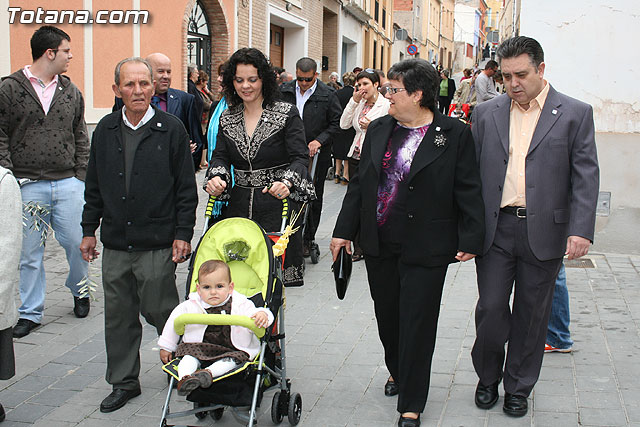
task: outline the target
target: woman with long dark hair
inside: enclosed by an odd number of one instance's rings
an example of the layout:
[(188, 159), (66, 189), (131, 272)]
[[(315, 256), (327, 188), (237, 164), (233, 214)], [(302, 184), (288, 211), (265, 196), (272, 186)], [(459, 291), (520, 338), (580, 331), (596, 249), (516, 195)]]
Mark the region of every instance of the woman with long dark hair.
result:
[[(305, 141), (303, 123), (295, 106), (278, 100), (280, 95), (273, 70), (263, 53), (254, 48), (244, 48), (235, 52), (229, 59), (222, 73), (224, 96), (230, 107), (221, 114), (215, 150), (213, 151), (207, 175), (205, 188), (208, 193), (230, 203), (223, 213), (224, 217), (240, 216), (255, 219), (266, 231), (278, 231), (281, 225), (282, 199), (289, 199), (292, 212), (296, 212), (304, 201), (315, 198), (313, 185), (308, 175), (308, 148)], [(284, 282), (286, 286), (299, 286), (303, 284), (302, 233), (295, 233), (290, 240), (285, 261)], [(235, 185), (231, 187), (231, 166)]]

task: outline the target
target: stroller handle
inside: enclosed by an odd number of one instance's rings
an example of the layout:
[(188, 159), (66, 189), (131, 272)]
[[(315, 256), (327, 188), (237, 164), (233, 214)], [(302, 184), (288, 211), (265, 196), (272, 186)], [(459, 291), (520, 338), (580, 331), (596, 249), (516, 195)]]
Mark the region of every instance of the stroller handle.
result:
[[(213, 211), (214, 204), (216, 200), (215, 196), (210, 195), (205, 209), (205, 219), (211, 219)], [(285, 198), (281, 200), (282, 202), (282, 212), (281, 216), (285, 222), (289, 215), (289, 207), (288, 198)]]
[(179, 335), (183, 335), (187, 324), (223, 325), (231, 325), (242, 326), (252, 331), (258, 338), (262, 338), (265, 334), (265, 329), (256, 326), (254, 320), (247, 316), (239, 315), (204, 314), (186, 313), (179, 316), (174, 320), (174, 330)]

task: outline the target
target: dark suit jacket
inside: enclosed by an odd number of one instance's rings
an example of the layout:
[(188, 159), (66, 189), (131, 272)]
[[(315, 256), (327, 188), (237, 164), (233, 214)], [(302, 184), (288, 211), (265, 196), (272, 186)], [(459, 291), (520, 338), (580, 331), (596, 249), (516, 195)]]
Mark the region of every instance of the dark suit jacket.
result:
[(343, 111), (344, 109), (353, 95), (354, 90), (354, 86), (346, 86), (336, 91), (336, 95), (338, 99), (342, 109)]
[[(197, 144), (201, 153), (203, 141), (201, 124), (200, 123), (200, 118), (197, 114), (195, 107), (194, 96), (183, 91), (171, 88), (169, 88), (167, 95), (167, 112), (179, 118), (182, 122), (191, 140)], [(124, 104), (121, 98), (116, 97), (112, 111), (120, 110)]]
[[(342, 111), (338, 100), (335, 94), (335, 90), (319, 80), (317, 80), (317, 86), (314, 92), (304, 105), (303, 118), (306, 140), (307, 143), (317, 139), (322, 145), (320, 159), (329, 159), (331, 152), (331, 145), (333, 141), (333, 137), (339, 132), (340, 128), (339, 124)], [(296, 80), (282, 84), (280, 88), (283, 100), (296, 106)]]
[[(455, 262), (455, 254), (459, 250), (477, 255), (482, 249), (484, 232), (483, 204), (481, 196), (480, 179), (475, 157), (473, 140), (469, 127), (456, 119), (446, 117), (436, 111), (433, 121), (414, 156), (407, 181), (406, 217), (405, 235), (399, 237), (402, 242), (401, 257), (404, 263), (433, 267)], [(383, 155), (397, 122), (392, 116), (384, 116), (372, 122), (368, 127), (357, 173), (352, 177), (332, 236), (352, 240), (360, 230), (360, 244), (365, 254), (379, 256), (379, 242), (376, 215), (377, 191)], [(435, 135), (446, 138), (444, 146), (435, 146)]]
[[(561, 257), (565, 254), (567, 237), (573, 235), (593, 240), (596, 208), (599, 186), (599, 171), (594, 134), (593, 110), (591, 106), (562, 94), (551, 86), (527, 153), (525, 174), (526, 182), (527, 230), (530, 246), (535, 256), (542, 261)], [(508, 160), (511, 99), (506, 95), (501, 95), (491, 100), (478, 104), (474, 110), (473, 132), (481, 174), (485, 207), (486, 233), (483, 254), (488, 251), (494, 240)]]
[[(343, 156), (339, 158), (343, 160), (347, 158), (346, 156), (355, 137), (356, 133), (355, 128), (351, 127), (347, 130), (341, 129), (340, 130), (334, 139), (334, 156)], [(352, 98), (354, 90), (354, 86), (346, 86), (336, 91), (336, 95), (343, 111), (351, 98)]]
[[(452, 99), (454, 96), (456, 89), (455, 81), (453, 79), (449, 78), (448, 79), (448, 93), (447, 98)], [(438, 94), (440, 97), (439, 92), (439, 85), (438, 88)], [(442, 79), (439, 80), (442, 81)]]

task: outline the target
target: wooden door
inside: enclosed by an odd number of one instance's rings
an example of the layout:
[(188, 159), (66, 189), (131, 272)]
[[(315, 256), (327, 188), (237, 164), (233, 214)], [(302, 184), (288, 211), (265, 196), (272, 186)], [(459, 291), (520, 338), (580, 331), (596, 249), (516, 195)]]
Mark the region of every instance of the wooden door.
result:
[(270, 27), (270, 50), (269, 52), (270, 60), (273, 66), (283, 67), (283, 56), (284, 34), (284, 28), (271, 24)]

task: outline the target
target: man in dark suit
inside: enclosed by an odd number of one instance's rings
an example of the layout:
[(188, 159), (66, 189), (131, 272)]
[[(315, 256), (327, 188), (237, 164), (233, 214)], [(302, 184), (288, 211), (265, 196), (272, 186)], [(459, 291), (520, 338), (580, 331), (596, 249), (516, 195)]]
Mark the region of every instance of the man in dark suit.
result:
[(315, 172), (314, 183), (317, 198), (311, 203), (311, 210), (305, 230), (303, 251), (305, 256), (309, 256), (310, 244), (315, 239), (315, 235), (321, 216), (325, 177), (331, 164), (331, 145), (334, 137), (340, 130), (339, 123), (342, 110), (334, 90), (318, 79), (317, 64), (313, 59), (305, 57), (298, 60), (296, 64), (296, 80), (282, 84), (281, 89), (283, 100), (297, 106), (304, 123), (306, 140), (309, 148), (309, 156), (313, 157), (320, 150)]
[[(476, 339), (472, 352), (472, 358), (479, 380), (475, 396), (476, 406), (487, 410), (497, 403), (499, 382), (504, 379), (504, 412), (513, 416), (524, 416), (528, 409), (527, 399), (538, 378), (541, 366), (555, 280), (565, 254), (571, 259), (586, 255), (593, 239), (599, 178), (592, 107), (558, 92), (544, 79), (544, 52), (536, 40), (521, 36), (504, 41), (497, 50), (507, 93), (477, 106), (474, 112), (473, 132), (481, 175), (486, 227), (484, 247), (476, 262), (479, 297), (476, 309)], [(515, 281), (515, 290), (512, 311), (508, 304)], [(505, 344), (508, 340), (509, 344), (505, 360)]]
[[(203, 142), (200, 120), (195, 107), (195, 100), (194, 96), (183, 91), (171, 88), (172, 73), (171, 61), (167, 56), (161, 53), (154, 53), (147, 56), (146, 60), (151, 64), (154, 74), (155, 88), (155, 92), (151, 102), (154, 106), (179, 118), (184, 125), (190, 138), (191, 144), (191, 150), (193, 158), (195, 170), (199, 167), (202, 154)], [(116, 97), (113, 111), (121, 109), (123, 105), (121, 98)]]

